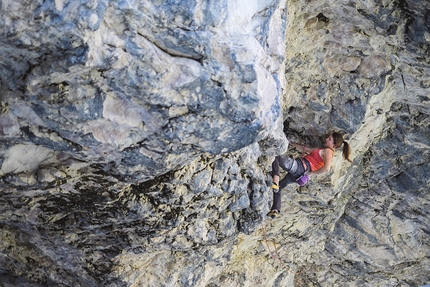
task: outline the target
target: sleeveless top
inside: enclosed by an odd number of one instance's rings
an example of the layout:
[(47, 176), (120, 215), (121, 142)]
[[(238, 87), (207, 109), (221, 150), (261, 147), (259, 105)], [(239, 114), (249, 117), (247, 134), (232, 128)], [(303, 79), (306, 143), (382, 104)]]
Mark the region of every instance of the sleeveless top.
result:
[(315, 171), (323, 167), (324, 166), (324, 162), (320, 154), (320, 151), (323, 149), (315, 149), (315, 150), (311, 152), (311, 153), (304, 157), (309, 163), (310, 165), (311, 171)]

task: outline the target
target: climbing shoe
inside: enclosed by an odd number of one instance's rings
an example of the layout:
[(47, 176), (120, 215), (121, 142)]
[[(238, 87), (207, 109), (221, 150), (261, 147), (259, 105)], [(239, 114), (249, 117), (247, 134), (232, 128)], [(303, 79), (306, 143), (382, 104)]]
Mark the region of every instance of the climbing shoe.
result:
[(267, 216), (272, 217), (270, 218), (275, 218), (279, 212), (278, 210), (271, 210), (268, 214), (267, 212)]
[(273, 192), (277, 193), (279, 190), (279, 186), (275, 183), (273, 183), (270, 187), (273, 191)]

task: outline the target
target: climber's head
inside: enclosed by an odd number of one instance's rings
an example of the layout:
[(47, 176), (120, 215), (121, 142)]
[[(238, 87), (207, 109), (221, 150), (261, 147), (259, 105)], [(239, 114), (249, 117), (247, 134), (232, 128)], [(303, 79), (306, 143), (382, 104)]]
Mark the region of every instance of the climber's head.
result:
[(333, 140), (334, 148), (338, 148), (342, 146), (343, 144), (343, 157), (350, 162), (352, 161), (349, 158), (351, 152), (349, 144), (345, 141), (343, 135), (337, 132), (334, 132), (329, 135), (331, 136)]
[(333, 132), (332, 134), (331, 132), (331, 135), (333, 139), (334, 148), (338, 148), (343, 144), (344, 140), (344, 139), (343, 135), (337, 132)]

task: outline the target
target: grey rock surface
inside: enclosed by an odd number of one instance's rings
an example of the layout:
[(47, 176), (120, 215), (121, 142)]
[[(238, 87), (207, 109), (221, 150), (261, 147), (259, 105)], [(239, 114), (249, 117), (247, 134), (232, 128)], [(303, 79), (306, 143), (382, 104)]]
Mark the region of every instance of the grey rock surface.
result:
[[(430, 4), (425, 1), (208, 1), (65, 1), (15, 1), (1, 1), (0, 28), (0, 282), (2, 286), (415, 286), (430, 284), (429, 195), (430, 99)], [(353, 150), (352, 163), (345, 162), (337, 151), (330, 174), (314, 177), (308, 186), (291, 185), (284, 189), (281, 215), (275, 219), (266, 218), (273, 197), (268, 187), (273, 156), (283, 153), (299, 157), (301, 152), (288, 147), (289, 140), (312, 146), (321, 145), (321, 136), (331, 129), (342, 131)]]

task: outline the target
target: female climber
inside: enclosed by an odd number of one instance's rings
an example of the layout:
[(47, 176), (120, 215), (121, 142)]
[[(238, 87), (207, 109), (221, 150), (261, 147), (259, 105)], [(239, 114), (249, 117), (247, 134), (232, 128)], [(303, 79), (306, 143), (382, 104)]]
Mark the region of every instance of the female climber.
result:
[[(281, 155), (276, 157), (272, 164), (272, 171), (273, 183), (271, 187), (274, 193), (273, 196), (273, 202), (271, 210), (267, 215), (275, 219), (281, 208), (281, 195), (280, 190), (289, 184), (297, 181), (300, 177), (304, 175), (310, 178), (312, 175), (318, 175), (329, 172), (334, 154), (334, 150), (342, 146), (343, 144), (343, 158), (351, 162), (349, 157), (351, 152), (349, 144), (344, 140), (343, 135), (337, 132), (332, 132), (325, 140), (325, 148), (312, 148), (297, 144), (291, 143), (295, 148), (307, 154), (305, 157), (294, 159), (285, 155)], [(279, 171), (280, 171), (279, 167), (281, 167), (289, 173), (280, 181)]]

